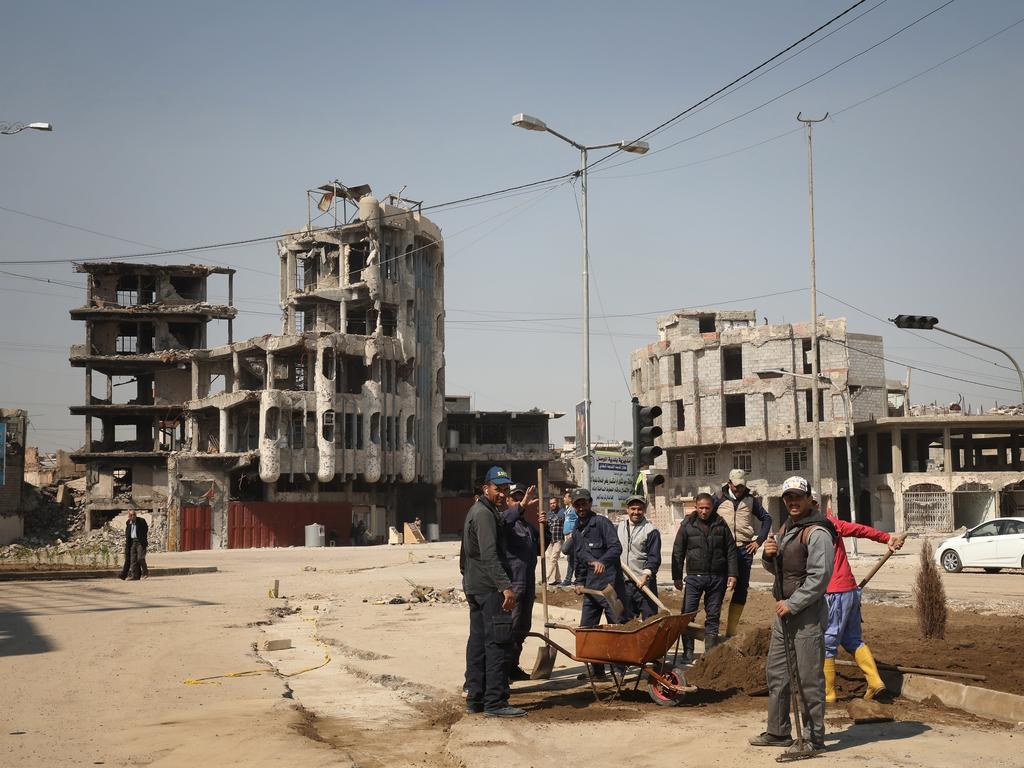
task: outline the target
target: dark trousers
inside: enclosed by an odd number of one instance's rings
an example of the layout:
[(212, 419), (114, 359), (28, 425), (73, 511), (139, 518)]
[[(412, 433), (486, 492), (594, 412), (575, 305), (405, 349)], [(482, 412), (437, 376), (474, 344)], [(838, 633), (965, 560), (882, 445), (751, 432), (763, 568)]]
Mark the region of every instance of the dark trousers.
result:
[(562, 583), (565, 585), (572, 584), (575, 572), (575, 557), (573, 548), (569, 548), (566, 553), (567, 559), (567, 565), (566, 576)]
[[(626, 600), (624, 604), (632, 616), (640, 616), (642, 620), (646, 620), (652, 616), (656, 615), (658, 611), (656, 604), (631, 580), (626, 580), (625, 585)], [(657, 595), (657, 585), (653, 577), (646, 585), (650, 591)]]
[(120, 578), (130, 578), (137, 581), (141, 576), (148, 576), (148, 568), (146, 562), (146, 547), (137, 541), (132, 541), (125, 553), (125, 558)]
[(513, 641), (511, 613), (502, 609), (503, 595), (497, 591), (479, 595), (466, 594), (470, 615), (470, 626), (466, 652), (467, 660), (466, 681), (467, 705), (483, 705), (485, 710), (496, 710), (508, 705), (509, 689), (506, 668), (507, 661)]
[[(606, 600), (586, 593), (583, 597), (583, 603), (579, 627), (590, 627), (599, 626), (603, 614), (609, 624), (617, 623)], [(592, 664), (595, 674), (603, 675), (605, 671), (604, 664)], [(624, 622), (629, 619), (629, 604), (623, 599), (626, 614), (619, 621)], [(620, 600), (622, 599), (620, 590)]]
[(747, 600), (754, 555), (747, 552), (744, 545), (737, 545), (737, 558), (738, 572), (735, 587), (732, 594), (730, 604), (745, 605)]
[(512, 642), (510, 646), (507, 667), (508, 673), (520, 665), (521, 654), (526, 635), (531, 631), (532, 625), (533, 607), (535, 599), (535, 586), (531, 580), (530, 584), (524, 587), (514, 586), (513, 588), (516, 594), (516, 604), (511, 613), (512, 623)]
[[(721, 611), (727, 584), (727, 577), (723, 575), (701, 575), (687, 575), (684, 580), (685, 588), (682, 613), (687, 613), (698, 610), (702, 595), (704, 600), (704, 607), (706, 616), (704, 628), (706, 637), (710, 635), (718, 635), (719, 631)], [(692, 648), (693, 640), (689, 639), (685, 641), (685, 646), (688, 650)]]

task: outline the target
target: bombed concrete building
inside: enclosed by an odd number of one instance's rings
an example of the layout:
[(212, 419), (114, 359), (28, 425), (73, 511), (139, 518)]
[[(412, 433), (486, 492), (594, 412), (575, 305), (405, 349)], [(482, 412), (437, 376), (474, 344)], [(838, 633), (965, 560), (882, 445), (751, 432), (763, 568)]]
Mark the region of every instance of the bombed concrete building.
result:
[(174, 546), (184, 549), (302, 544), (305, 524), (324, 524), (329, 542), (348, 543), (350, 527), (361, 519), (371, 540), (386, 540), (387, 527), (419, 516), (434, 519), (434, 488), (441, 480), (444, 460), (443, 243), (439, 229), (419, 212), (420, 204), (393, 196), (378, 202), (368, 188), (328, 184), (316, 191), (321, 211), (334, 214), (335, 226), (303, 228), (279, 241), (281, 332), (193, 352), (189, 358), (185, 442), (170, 458), (169, 490), (179, 507), (168, 536)]
[(27, 412), (20, 409), (0, 409), (0, 545), (8, 544), (13, 540), (22, 536), (24, 531), (24, 518), (21, 507), (23, 491), (26, 447), (25, 442), (28, 423)]
[[(734, 467), (747, 470), (750, 487), (764, 498), (767, 510), (781, 520), (781, 483), (792, 474), (810, 475), (811, 440), (813, 429), (811, 393), (811, 324), (757, 324), (755, 311), (707, 311), (679, 311), (658, 319), (659, 340), (631, 354), (632, 389), (644, 405), (660, 405), (663, 455), (658, 459), (667, 482), (658, 489), (658, 511), (669, 519), (681, 517), (687, 499), (699, 492), (717, 490)], [(881, 337), (849, 333), (844, 319), (820, 319), (819, 324), (819, 371), (830, 379), (835, 389), (823, 385), (819, 390), (822, 496), (836, 501), (839, 513), (849, 516), (845, 438), (848, 417), (844, 410), (845, 392), (850, 395), (852, 423), (889, 416), (889, 389), (885, 379)], [(771, 379), (757, 374), (777, 370), (792, 372), (808, 378), (783, 375)]]
[[(230, 341), (235, 310), (232, 305), (232, 269), (194, 265), (173, 266), (114, 262), (95, 262), (76, 265), (76, 271), (87, 274), (86, 303), (71, 311), (71, 318), (85, 322), (85, 343), (71, 346), (70, 365), (85, 370), (84, 404), (70, 407), (71, 414), (85, 417), (84, 447), (70, 458), (86, 467), (86, 526), (96, 529), (128, 507), (152, 513), (154, 546), (160, 546), (168, 509), (167, 458), (186, 444), (184, 408), (191, 392), (190, 355), (208, 345), (208, 325), (213, 321), (226, 321), (226, 338)], [(225, 303), (213, 303), (207, 293), (210, 275), (226, 275)]]

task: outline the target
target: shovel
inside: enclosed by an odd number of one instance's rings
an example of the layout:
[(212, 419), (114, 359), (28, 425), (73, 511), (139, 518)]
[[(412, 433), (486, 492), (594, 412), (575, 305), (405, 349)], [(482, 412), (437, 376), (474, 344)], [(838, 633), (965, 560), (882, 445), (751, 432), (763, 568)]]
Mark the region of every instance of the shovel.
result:
[(667, 607), (650, 588), (645, 585), (641, 585), (640, 581), (638, 577), (627, 564), (623, 561), (621, 565), (624, 572), (643, 592), (659, 609), (659, 612), (666, 613), (672, 613)]
[(609, 584), (601, 590), (580, 587), (578, 592), (585, 594), (604, 599), (608, 605), (613, 623), (620, 623), (625, 613), (624, 606), (615, 591), (613, 585)]
[[(858, 589), (863, 590), (866, 585), (881, 568), (893, 554), (893, 550), (889, 550), (879, 561), (862, 581), (858, 585)], [(906, 540), (906, 534), (902, 534), (901, 536), (893, 538), (899, 538), (901, 544)]]
[[(545, 645), (539, 649), (531, 675), (531, 679), (550, 679), (556, 659), (557, 651), (548, 644), (549, 638), (549, 624), (546, 565), (545, 524), (540, 524), (539, 526), (543, 614), (545, 628), (544, 633)], [(539, 511), (544, 509), (543, 480), (543, 470), (538, 468), (537, 472), (538, 506)]]
[(810, 740), (806, 737), (805, 731), (808, 725), (803, 719), (802, 697), (800, 687), (800, 679), (796, 656), (795, 641), (789, 626), (789, 618), (783, 615), (781, 622), (783, 633), (787, 671), (790, 680), (791, 709), (796, 725), (797, 739), (790, 747), (776, 758), (776, 762), (787, 762), (812, 758), (818, 755)]

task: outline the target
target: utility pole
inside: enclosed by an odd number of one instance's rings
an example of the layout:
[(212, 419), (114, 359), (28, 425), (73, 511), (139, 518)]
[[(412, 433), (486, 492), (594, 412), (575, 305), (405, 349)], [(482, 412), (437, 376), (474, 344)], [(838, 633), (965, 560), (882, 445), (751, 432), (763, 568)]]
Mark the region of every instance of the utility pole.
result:
[(818, 320), (816, 293), (816, 272), (814, 216), (813, 169), (813, 154), (812, 127), (814, 123), (822, 122), (829, 117), (828, 112), (821, 119), (803, 119), (801, 111), (797, 116), (797, 120), (806, 126), (808, 157), (808, 188), (810, 228), (810, 298), (812, 319), (811, 323), (812, 333), (811, 345), (812, 367), (812, 386), (811, 390), (813, 431), (812, 445), (813, 477), (812, 486), (814, 492), (818, 494), (818, 499), (822, 501), (821, 470), (819, 388), (819, 363)]

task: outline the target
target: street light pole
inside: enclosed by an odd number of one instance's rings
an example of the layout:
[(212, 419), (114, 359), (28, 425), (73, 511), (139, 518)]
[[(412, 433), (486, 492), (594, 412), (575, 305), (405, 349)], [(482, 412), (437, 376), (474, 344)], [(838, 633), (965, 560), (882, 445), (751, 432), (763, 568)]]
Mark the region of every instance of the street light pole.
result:
[(812, 124), (828, 119), (828, 112), (820, 119), (803, 119), (800, 111), (797, 116), (797, 120), (806, 126), (808, 154), (808, 189), (810, 224), (810, 295), (812, 322), (812, 339), (811, 344), (812, 366), (812, 413), (813, 429), (812, 438), (813, 470), (813, 488), (820, 500), (822, 496), (821, 482), (820, 423), (818, 378), (820, 374), (818, 348), (818, 318), (816, 302), (816, 268), (814, 216), (813, 169)]
[(591, 380), (590, 351), (589, 253), (588, 210), (588, 154), (592, 149), (617, 148), (636, 154), (645, 154), (650, 148), (645, 141), (624, 141), (593, 145), (584, 145), (548, 127), (541, 119), (522, 113), (513, 117), (512, 124), (517, 127), (551, 134), (579, 150), (581, 157), (579, 175), (581, 186), (581, 223), (583, 247), (582, 254), (582, 300), (583, 362), (584, 441), (581, 487), (589, 488), (590, 482), (591, 411), (590, 387)]

